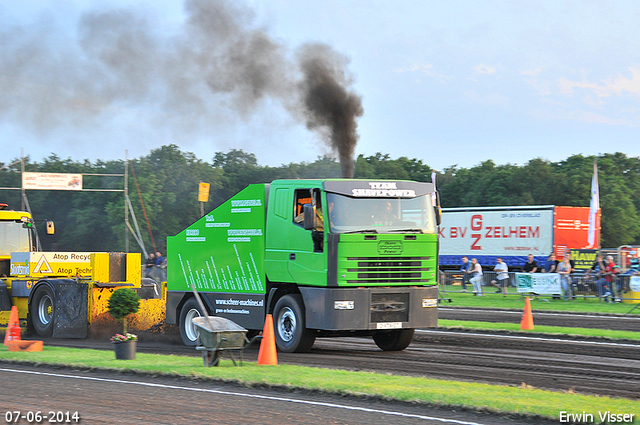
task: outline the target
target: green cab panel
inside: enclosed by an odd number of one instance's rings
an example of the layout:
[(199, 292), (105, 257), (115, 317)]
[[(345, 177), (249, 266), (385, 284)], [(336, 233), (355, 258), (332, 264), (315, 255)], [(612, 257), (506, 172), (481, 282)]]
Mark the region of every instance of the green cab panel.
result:
[[(275, 180), (270, 187), (270, 196), (267, 215), (265, 266), (267, 278), (272, 282), (291, 283), (308, 286), (327, 286), (327, 255), (324, 243), (314, 246), (312, 230), (305, 230), (302, 223), (296, 223), (294, 219), (302, 205), (298, 201), (307, 197), (315, 197), (319, 211), (325, 203), (325, 197), (321, 190), (322, 186), (322, 180)], [(317, 237), (326, 238), (323, 232), (319, 232)], [(303, 201), (310, 204), (311, 199)]]
[(338, 243), (336, 267), (337, 286), (403, 286), (412, 285), (421, 286), (437, 284), (437, 235), (433, 234), (342, 234)]
[(211, 292), (266, 294), (266, 283), (264, 267), (266, 206), (266, 184), (257, 184), (249, 186), (184, 230), (175, 236), (167, 238), (168, 263), (167, 276), (167, 290), (172, 291), (191, 291), (191, 283), (198, 291)]

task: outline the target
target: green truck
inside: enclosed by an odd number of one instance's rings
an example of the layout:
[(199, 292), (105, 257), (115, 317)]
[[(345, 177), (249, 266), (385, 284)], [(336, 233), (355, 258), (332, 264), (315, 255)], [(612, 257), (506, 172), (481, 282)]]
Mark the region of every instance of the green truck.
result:
[(411, 343), (416, 328), (436, 327), (438, 298), (437, 279), (439, 207), (434, 205), (435, 191), (433, 184), (407, 181), (329, 179), (325, 180), (276, 180), (269, 184), (252, 184), (177, 235), (168, 238), (166, 321), (179, 326), (183, 343), (195, 346), (199, 334), (191, 319), (204, 314), (191, 289), (198, 290), (208, 314), (227, 318), (251, 331), (259, 332), (263, 327), (267, 313), (273, 317), (276, 346), (282, 352), (301, 352), (309, 350), (317, 337), (336, 336), (372, 336), (377, 346), (386, 351), (402, 350)]

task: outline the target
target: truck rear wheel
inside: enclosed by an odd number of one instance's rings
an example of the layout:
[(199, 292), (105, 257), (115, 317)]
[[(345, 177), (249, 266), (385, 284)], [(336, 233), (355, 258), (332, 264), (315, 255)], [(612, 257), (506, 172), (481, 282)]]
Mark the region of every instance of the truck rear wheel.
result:
[(198, 303), (194, 298), (191, 298), (185, 302), (180, 312), (180, 320), (179, 324), (181, 338), (184, 344), (188, 346), (194, 346), (198, 343), (199, 333), (197, 327), (193, 324), (192, 319), (204, 316), (204, 313)]
[(402, 330), (379, 331), (373, 335), (373, 339), (377, 346), (384, 351), (398, 351), (403, 350), (409, 346), (413, 339), (415, 333), (415, 329), (400, 329)]
[(52, 289), (46, 285), (40, 285), (36, 290), (29, 306), (29, 313), (33, 327), (38, 335), (42, 337), (49, 337), (53, 334), (54, 312), (54, 295)]
[(303, 301), (301, 295), (285, 295), (277, 301), (274, 310), (274, 331), (276, 344), (279, 350), (283, 352), (306, 352), (311, 348), (315, 341), (316, 336), (314, 331), (306, 329), (304, 307)]

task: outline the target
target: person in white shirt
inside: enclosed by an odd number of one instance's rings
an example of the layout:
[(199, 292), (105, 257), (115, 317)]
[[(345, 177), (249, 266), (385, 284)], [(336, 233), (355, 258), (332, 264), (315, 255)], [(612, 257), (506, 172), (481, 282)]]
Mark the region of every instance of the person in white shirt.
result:
[(483, 278), (482, 267), (478, 262), (476, 258), (472, 258), (471, 263), (471, 269), (473, 276), (470, 280), (474, 289), (473, 290), (473, 294), (478, 296), (482, 296), (482, 288)]
[(498, 256), (496, 266), (494, 267), (494, 271), (497, 272), (496, 281), (493, 281), (498, 289), (497, 289), (496, 293), (504, 292), (503, 293), (506, 298), (508, 290), (508, 280), (509, 282), (508, 268), (507, 264), (503, 262), (502, 258)]

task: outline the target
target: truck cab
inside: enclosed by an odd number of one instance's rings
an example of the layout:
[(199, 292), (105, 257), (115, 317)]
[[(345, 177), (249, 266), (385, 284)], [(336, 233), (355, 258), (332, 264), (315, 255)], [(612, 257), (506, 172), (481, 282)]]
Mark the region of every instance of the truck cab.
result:
[(7, 204), (0, 204), (0, 276), (5, 277), (10, 276), (10, 261), (12, 252), (28, 252), (37, 250), (35, 227), (31, 215), (27, 212), (9, 210)]
[(437, 221), (431, 195), (434, 191), (433, 184), (401, 181), (352, 180), (311, 180), (275, 181), (271, 184), (267, 209), (265, 264), (266, 278), (271, 284), (270, 300), (287, 297), (290, 305), (283, 309), (275, 302), (273, 308), (276, 342), (283, 351), (305, 351), (317, 336), (340, 335), (371, 335), (378, 346), (386, 350), (403, 349), (409, 344), (416, 328), (436, 326), (437, 280)]

